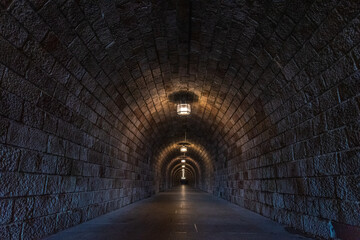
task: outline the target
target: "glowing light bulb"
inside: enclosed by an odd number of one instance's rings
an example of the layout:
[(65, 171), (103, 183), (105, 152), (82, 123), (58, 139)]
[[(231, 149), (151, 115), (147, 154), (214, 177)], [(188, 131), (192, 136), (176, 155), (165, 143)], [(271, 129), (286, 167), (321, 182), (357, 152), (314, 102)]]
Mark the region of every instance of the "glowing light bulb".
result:
[(180, 149), (181, 152), (187, 152), (187, 147), (186, 146), (182, 146)]
[(185, 163), (186, 161), (187, 160), (183, 159), (182, 158), (181, 163)]
[(181, 179), (185, 179), (184, 180), (186, 179), (185, 174), (185, 169), (182, 169), (182, 175)]
[(191, 113), (191, 108), (190, 104), (178, 104), (177, 107), (177, 114), (181, 116), (188, 115)]

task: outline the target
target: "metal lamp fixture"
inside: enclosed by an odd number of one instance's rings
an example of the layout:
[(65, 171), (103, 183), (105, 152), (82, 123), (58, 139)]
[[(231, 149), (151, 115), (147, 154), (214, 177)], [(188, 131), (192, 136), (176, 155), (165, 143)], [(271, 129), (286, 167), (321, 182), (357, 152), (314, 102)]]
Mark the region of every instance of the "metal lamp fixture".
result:
[(187, 152), (187, 147), (186, 146), (182, 146), (180, 149), (180, 152), (184, 152), (183, 153)]
[(178, 104), (177, 105), (177, 114), (181, 116), (183, 116), (190, 115), (191, 111), (191, 105), (186, 103), (180, 103)]
[(182, 146), (180, 148), (180, 152), (184, 153), (184, 155), (187, 151), (188, 150), (186, 145), (188, 145), (188, 143), (186, 141), (186, 130), (185, 132), (185, 140), (182, 144), (181, 142)]

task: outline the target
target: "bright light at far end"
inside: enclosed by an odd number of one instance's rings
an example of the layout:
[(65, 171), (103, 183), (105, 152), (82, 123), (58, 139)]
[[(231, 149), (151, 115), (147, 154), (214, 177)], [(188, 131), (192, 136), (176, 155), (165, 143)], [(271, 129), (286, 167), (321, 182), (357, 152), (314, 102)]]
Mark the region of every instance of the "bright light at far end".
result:
[(182, 158), (181, 163), (185, 163), (186, 161), (187, 160), (183, 159)]
[(182, 165), (182, 168), (185, 168), (185, 165)]
[(185, 180), (186, 179), (185, 174), (185, 169), (182, 169), (182, 175), (181, 179)]
[(191, 108), (190, 104), (178, 104), (177, 107), (177, 114), (180, 115), (189, 115), (191, 112)]
[(180, 149), (180, 152), (187, 152), (187, 147), (186, 146), (182, 146)]

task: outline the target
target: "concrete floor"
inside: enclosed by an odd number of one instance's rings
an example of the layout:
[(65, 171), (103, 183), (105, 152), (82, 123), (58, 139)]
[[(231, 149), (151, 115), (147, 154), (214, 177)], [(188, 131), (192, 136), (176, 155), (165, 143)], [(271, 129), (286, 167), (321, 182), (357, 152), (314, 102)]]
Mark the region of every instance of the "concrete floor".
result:
[(286, 231), (283, 226), (252, 212), (203, 192), (198, 191), (187, 186), (181, 186), (171, 191), (162, 193), (148, 199), (140, 201), (108, 214), (102, 216), (64, 231), (49, 237), (48, 240), (133, 240), (181, 240), (185, 239), (222, 240), (272, 240), (282, 240), (309, 239), (301, 236), (292, 234)]

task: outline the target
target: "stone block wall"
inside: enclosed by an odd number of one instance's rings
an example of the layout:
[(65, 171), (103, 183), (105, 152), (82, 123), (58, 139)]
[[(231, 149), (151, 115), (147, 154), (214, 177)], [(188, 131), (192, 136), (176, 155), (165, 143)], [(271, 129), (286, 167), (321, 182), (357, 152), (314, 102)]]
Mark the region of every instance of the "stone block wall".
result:
[(149, 196), (153, 193), (153, 173), (148, 162), (144, 161), (146, 152), (144, 145), (139, 138), (140, 126), (119, 117), (121, 113), (130, 110), (119, 105), (122, 94), (110, 84), (115, 73), (108, 63), (100, 42), (105, 41), (103, 32), (98, 38), (89, 22), (82, 18), (70, 1), (60, 6), (61, 2), (49, 1), (0, 1), (0, 130), (0, 239), (39, 239), (50, 234), (70, 227)]
[[(257, 54), (252, 68), (246, 71), (245, 79), (250, 85), (239, 108), (244, 112), (232, 121), (240, 123), (225, 138), (229, 144), (229, 153), (218, 157), (215, 185), (214, 194), (279, 222), (315, 236), (327, 239), (335, 236), (331, 234), (331, 227), (338, 226), (335, 230), (340, 239), (352, 239), (360, 227), (360, 178), (359, 174), (360, 154), (360, 61), (359, 56), (360, 44), (359, 13), (360, 5), (354, 1), (307, 1), (294, 12), (290, 12), (287, 8), (270, 10), (255, 23), (256, 33), (264, 37), (261, 45), (249, 44), (252, 52)], [(270, 26), (264, 26), (270, 22), (274, 24)]]
[[(188, 156), (195, 160), (201, 188), (279, 222), (323, 238), (331, 238), (329, 221), (339, 235), (346, 229), (359, 229), (359, 194), (360, 64), (360, 4), (355, 0), (214, 1), (192, 0), (182, 22), (188, 36), (178, 30), (176, 1), (160, 1), (16, 0), (0, 0), (0, 239), (38, 239), (149, 196), (166, 184), (167, 165), (178, 155), (178, 143), (184, 139), (184, 124), (188, 126), (188, 139), (194, 144)], [(190, 90), (200, 99), (193, 104), (190, 118), (179, 118), (168, 96), (180, 90)]]

